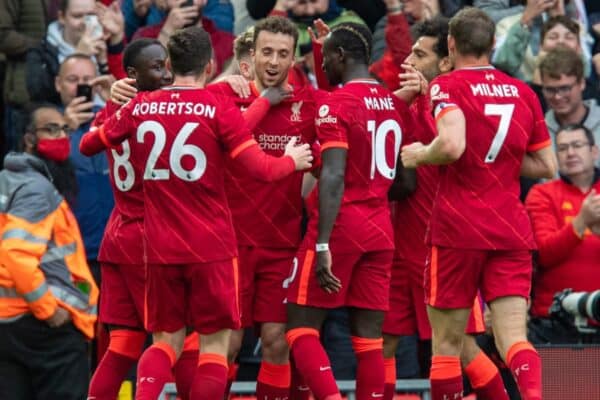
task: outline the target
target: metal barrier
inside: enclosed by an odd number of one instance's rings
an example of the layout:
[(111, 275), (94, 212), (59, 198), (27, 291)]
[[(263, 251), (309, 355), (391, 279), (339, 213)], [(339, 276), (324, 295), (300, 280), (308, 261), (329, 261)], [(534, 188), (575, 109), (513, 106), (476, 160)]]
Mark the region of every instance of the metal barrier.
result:
[[(405, 379), (396, 381), (396, 391), (410, 393), (421, 393), (422, 400), (431, 400), (430, 387), (429, 381), (425, 379)], [(231, 389), (231, 394), (254, 394), (256, 390), (256, 382), (234, 382)], [(355, 400), (355, 380), (344, 380), (336, 382), (341, 392), (347, 395), (348, 400)], [(177, 393), (176, 388), (174, 383), (167, 383), (158, 399), (161, 400), (175, 400)]]

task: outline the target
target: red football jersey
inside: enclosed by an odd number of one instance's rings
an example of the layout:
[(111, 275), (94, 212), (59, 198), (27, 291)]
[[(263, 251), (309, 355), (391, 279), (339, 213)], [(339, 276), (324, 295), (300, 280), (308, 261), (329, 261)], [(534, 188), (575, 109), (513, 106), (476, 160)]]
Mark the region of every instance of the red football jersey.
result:
[(520, 187), (519, 182), (521, 164), (526, 151), (535, 151), (551, 144), (538, 98), (526, 84), (491, 67), (459, 69), (435, 79), (430, 86), (430, 95), (434, 112), (438, 119), (446, 111), (457, 107), (463, 112), (466, 122), (466, 148), (462, 156), (454, 163), (440, 167), (440, 184), (431, 219), (431, 242), (435, 245), (454, 248), (485, 249), (534, 249), (535, 245), (529, 218), (519, 198)]
[[(115, 204), (106, 226), (98, 256), (98, 261), (119, 264), (132, 264), (139, 265), (144, 262), (143, 233), (143, 218), (144, 210), (141, 169), (141, 163), (139, 150), (129, 144), (131, 139), (127, 139), (114, 149), (108, 149), (106, 153), (109, 166), (109, 175), (114, 197)], [(92, 126), (99, 126), (118, 110), (120, 106), (109, 101), (105, 108), (97, 113)]]
[[(422, 166), (416, 169), (416, 179), (417, 185), (414, 193), (400, 201), (396, 202), (394, 220), (396, 251), (399, 258), (424, 266), (426, 258), (430, 248), (426, 243), (426, 232), (431, 216), (434, 201), (438, 185), (438, 166)], [(426, 144), (430, 143), (437, 135), (435, 122), (431, 113), (431, 105), (429, 96), (419, 96), (410, 108), (413, 118), (421, 122), (421, 129), (413, 130), (413, 139)]]
[[(303, 172), (298, 172), (272, 183), (262, 182), (253, 178), (238, 164), (229, 161), (226, 173), (226, 189), (238, 243), (247, 246), (278, 248), (296, 248), (299, 244), (301, 236), (302, 201), (301, 192)], [(321, 93), (307, 86), (294, 86), (292, 98), (270, 108), (268, 115), (253, 129), (253, 134), (260, 147), (268, 154), (277, 157), (283, 155), (285, 146), (292, 137), (298, 137), (298, 142), (312, 144), (316, 139), (316, 132), (314, 124), (314, 118), (316, 111), (316, 98)], [(255, 86), (251, 83), (252, 95), (245, 99), (237, 96), (227, 84), (208, 85), (209, 89), (231, 97), (242, 112), (260, 95)]]
[(210, 262), (234, 257), (237, 253), (236, 242), (224, 188), (224, 172), (227, 153), (233, 158), (248, 146), (255, 144), (240, 112), (229, 99), (195, 87), (179, 87), (171, 86), (157, 91), (139, 94), (104, 125), (104, 133), (108, 142), (117, 143), (130, 136), (130, 146), (138, 148), (143, 156), (144, 224), (146, 240), (146, 256), (149, 263), (168, 264)]
[[(347, 148), (347, 157), (344, 181), (344, 192), (340, 208), (330, 240), (331, 250), (339, 253), (361, 251), (385, 250), (394, 249), (394, 240), (388, 201), (388, 191), (394, 179), (398, 160), (399, 149), (403, 143), (411, 141), (406, 139), (413, 128), (411, 115), (405, 103), (399, 100), (388, 90), (373, 80), (357, 80), (349, 82), (334, 92), (320, 103), (316, 118), (317, 135), (323, 152), (330, 148)], [(313, 210), (314, 217), (310, 219), (307, 235), (317, 236), (318, 210)]]

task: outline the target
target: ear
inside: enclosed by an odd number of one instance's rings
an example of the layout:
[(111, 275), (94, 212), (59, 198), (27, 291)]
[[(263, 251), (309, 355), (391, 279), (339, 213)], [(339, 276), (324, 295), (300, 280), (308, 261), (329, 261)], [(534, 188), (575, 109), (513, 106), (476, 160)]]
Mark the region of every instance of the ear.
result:
[(336, 48), (336, 54), (339, 60), (343, 62), (344, 60), (345, 62), (345, 50), (340, 46)]
[(129, 78), (136, 79), (137, 79), (137, 70), (133, 67), (129, 66), (128, 68), (127, 66), (126, 72)]
[(599, 158), (600, 155), (600, 151), (597, 145), (595, 143), (591, 148), (593, 160), (596, 162)]
[(57, 75), (55, 78), (54, 82), (55, 86), (55, 90), (59, 93), (60, 93), (60, 75)]
[(212, 72), (214, 68), (214, 60), (212, 57), (207, 64), (204, 71), (206, 78), (211, 77)]
[(438, 69), (439, 69), (441, 73), (445, 73), (450, 72), (453, 68), (452, 62), (448, 56), (446, 56), (439, 60), (438, 65)]
[(36, 135), (30, 132), (26, 132), (23, 136), (24, 146), (24, 150), (30, 154), (33, 150), (37, 141)]

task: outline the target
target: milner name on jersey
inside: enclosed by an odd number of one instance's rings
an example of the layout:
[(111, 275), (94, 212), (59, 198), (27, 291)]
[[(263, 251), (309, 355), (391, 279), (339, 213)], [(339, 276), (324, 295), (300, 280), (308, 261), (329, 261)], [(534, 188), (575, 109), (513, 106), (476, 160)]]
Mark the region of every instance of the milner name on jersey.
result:
[(470, 84), (471, 91), (474, 96), (499, 97), (519, 97), (519, 92), (517, 87), (513, 85), (509, 84), (498, 84), (480, 83), (475, 84)]

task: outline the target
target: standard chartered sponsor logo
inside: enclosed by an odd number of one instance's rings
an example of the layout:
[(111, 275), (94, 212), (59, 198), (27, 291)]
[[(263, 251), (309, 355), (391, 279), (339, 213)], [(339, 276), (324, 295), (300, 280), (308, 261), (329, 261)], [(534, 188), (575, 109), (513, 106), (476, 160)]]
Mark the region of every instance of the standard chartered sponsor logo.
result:
[(257, 141), (260, 147), (264, 150), (270, 150), (275, 151), (279, 150), (284, 151), (285, 147), (292, 137), (296, 137), (299, 145), (301, 143), (302, 139), (300, 135), (272, 134), (259, 134)]

